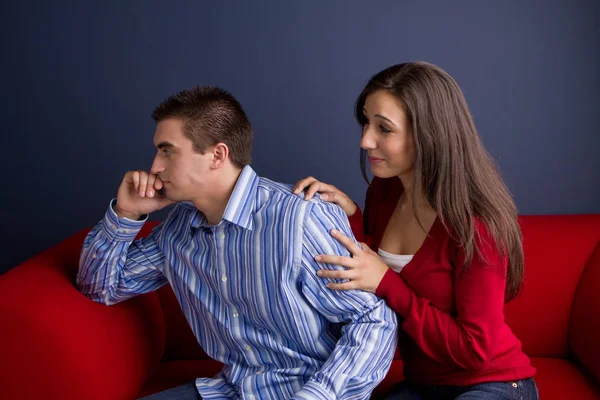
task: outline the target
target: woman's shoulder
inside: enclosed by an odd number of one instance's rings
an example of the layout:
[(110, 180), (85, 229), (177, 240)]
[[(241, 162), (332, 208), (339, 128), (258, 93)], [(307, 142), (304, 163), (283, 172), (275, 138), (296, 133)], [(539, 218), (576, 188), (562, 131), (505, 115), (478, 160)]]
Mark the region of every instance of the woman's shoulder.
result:
[[(479, 217), (472, 217), (473, 235), (472, 239), (473, 251), (473, 262), (487, 264), (491, 263), (498, 264), (503, 264), (503, 256), (497, 243), (497, 240), (492, 230), (484, 219)], [(458, 237), (455, 230), (451, 229), (449, 235), (450, 239), (448, 242), (455, 252), (456, 258), (460, 259), (465, 256), (465, 250), (464, 245), (457, 240)]]
[[(483, 218), (477, 217), (475, 216), (471, 218), (471, 222), (473, 229), (473, 238), (475, 242), (482, 241), (480, 240), (487, 241), (493, 238), (493, 235), (488, 225)], [(443, 217), (438, 216), (438, 218), (443, 225), (445, 225), (445, 230), (449, 237), (454, 238), (458, 236), (457, 230), (447, 222), (445, 224)], [(469, 226), (466, 223), (465, 226)], [(461, 245), (458, 242), (457, 245)]]
[(495, 239), (492, 231), (486, 221), (479, 217), (473, 217), (473, 223), (475, 236), (474, 239), (476, 244), (480, 246), (484, 244), (494, 243)]

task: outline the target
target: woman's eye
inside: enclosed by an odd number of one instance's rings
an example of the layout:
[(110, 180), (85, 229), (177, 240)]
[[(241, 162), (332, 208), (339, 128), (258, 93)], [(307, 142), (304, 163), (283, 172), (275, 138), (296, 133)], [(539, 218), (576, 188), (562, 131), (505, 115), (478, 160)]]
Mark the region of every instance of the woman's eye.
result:
[(392, 131), (383, 125), (380, 125), (380, 130), (385, 133), (388, 133)]

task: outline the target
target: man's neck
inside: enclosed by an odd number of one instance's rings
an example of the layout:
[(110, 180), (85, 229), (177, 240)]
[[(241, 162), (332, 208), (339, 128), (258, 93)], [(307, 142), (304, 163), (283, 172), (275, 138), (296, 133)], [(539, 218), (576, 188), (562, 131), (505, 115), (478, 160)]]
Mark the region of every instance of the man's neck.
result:
[(232, 168), (232, 170), (223, 172), (210, 187), (204, 189), (204, 195), (193, 200), (192, 201), (196, 208), (204, 214), (209, 224), (216, 225), (222, 220), (225, 210), (242, 171), (242, 169)]

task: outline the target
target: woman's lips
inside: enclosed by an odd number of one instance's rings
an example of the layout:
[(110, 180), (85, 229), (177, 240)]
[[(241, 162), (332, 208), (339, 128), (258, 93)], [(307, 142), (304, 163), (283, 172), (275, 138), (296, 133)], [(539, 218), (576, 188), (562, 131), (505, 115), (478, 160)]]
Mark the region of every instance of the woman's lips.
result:
[(370, 155), (368, 158), (370, 163), (372, 164), (376, 164), (384, 161), (384, 159), (374, 157), (370, 157)]

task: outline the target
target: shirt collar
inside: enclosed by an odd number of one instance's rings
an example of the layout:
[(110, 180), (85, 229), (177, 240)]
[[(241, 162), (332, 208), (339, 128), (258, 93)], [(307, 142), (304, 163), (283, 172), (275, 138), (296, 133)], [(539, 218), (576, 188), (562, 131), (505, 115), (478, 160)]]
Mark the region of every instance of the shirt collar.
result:
[[(245, 229), (253, 230), (253, 221), (252, 216), (256, 200), (256, 194), (259, 178), (253, 169), (247, 164), (242, 170), (227, 204), (222, 219), (237, 225)], [(209, 225), (204, 214), (197, 209), (190, 222), (192, 228), (196, 228)]]

